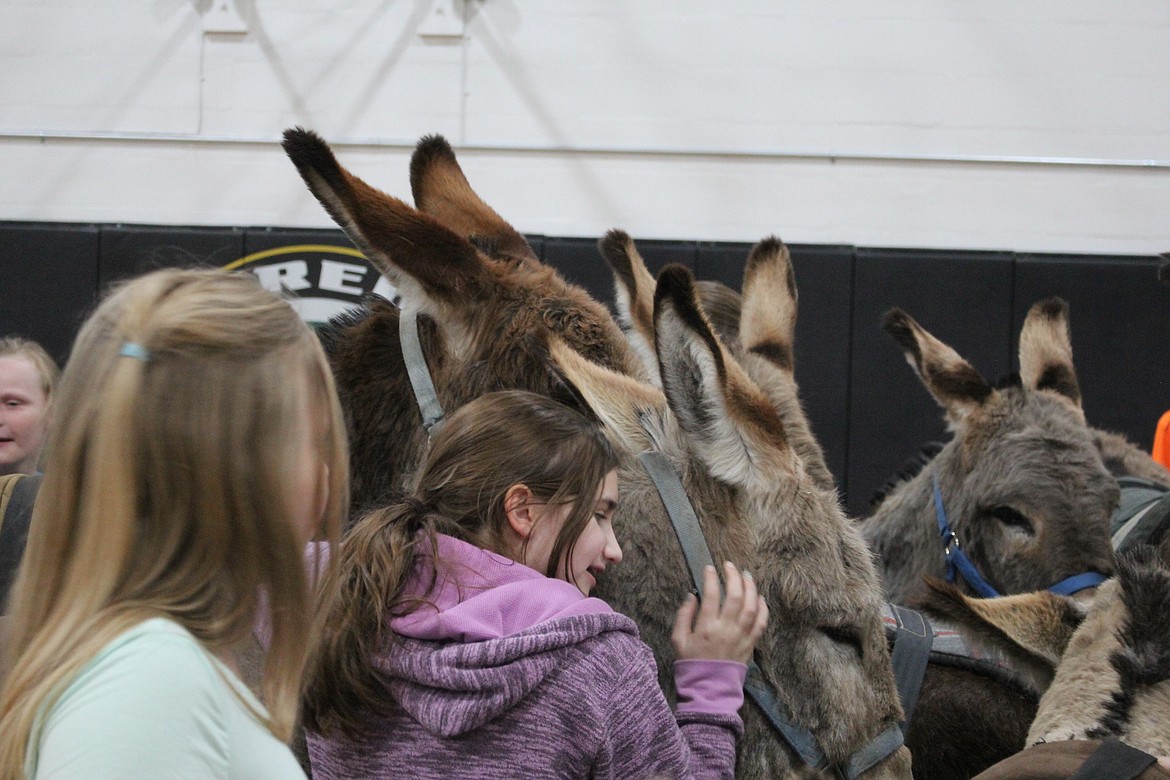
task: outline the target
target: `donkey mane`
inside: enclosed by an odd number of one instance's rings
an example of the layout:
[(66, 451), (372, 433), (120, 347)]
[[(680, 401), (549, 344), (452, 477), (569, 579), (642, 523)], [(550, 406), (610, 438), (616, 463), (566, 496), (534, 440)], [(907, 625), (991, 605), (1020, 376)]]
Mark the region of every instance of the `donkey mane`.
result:
[(1121, 597), (1127, 615), (1116, 635), (1120, 646), (1110, 656), (1110, 663), (1118, 675), (1119, 686), (1106, 705), (1107, 714), (1098, 730), (1089, 734), (1103, 738), (1122, 733), (1131, 718), (1136, 693), (1140, 690), (1170, 680), (1170, 621), (1166, 620), (1170, 604), (1170, 573), (1161, 562), (1157, 548), (1147, 545), (1139, 545), (1118, 558), (1118, 580), (1121, 585)]

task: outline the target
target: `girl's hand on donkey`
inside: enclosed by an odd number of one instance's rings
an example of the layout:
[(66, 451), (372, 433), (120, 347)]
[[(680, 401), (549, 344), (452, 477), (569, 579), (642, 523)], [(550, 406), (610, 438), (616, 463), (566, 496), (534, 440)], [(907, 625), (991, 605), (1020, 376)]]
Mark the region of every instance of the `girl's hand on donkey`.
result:
[(733, 563), (724, 562), (726, 597), (721, 605), (719, 582), (715, 568), (711, 565), (705, 568), (702, 600), (700, 605), (693, 594), (688, 594), (678, 612), (672, 634), (672, 641), (677, 660), (727, 660), (745, 663), (751, 658), (756, 643), (768, 621), (768, 609), (762, 597), (758, 594), (754, 580), (746, 571), (742, 573)]

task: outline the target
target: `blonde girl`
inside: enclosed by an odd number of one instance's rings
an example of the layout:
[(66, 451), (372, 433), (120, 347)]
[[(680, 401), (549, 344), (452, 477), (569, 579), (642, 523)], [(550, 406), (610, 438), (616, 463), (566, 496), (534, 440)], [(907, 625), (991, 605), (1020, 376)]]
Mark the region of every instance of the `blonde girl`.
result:
[[(348, 471), (343, 426), (329, 369), (316, 337), (285, 302), (262, 289), (251, 276), (217, 271), (165, 270), (145, 275), (113, 291), (83, 326), (61, 383), (46, 455), (46, 473), (33, 516), (25, 557), (13, 591), (5, 666), (10, 670), (0, 692), (0, 778), (255, 778), (304, 777), (286, 743), (296, 719), (312, 613), (302, 553), (308, 539), (335, 535), (347, 498)], [(263, 679), (264, 706), (239, 682), (232, 650), (249, 637), (262, 602), (270, 618), (271, 638)]]

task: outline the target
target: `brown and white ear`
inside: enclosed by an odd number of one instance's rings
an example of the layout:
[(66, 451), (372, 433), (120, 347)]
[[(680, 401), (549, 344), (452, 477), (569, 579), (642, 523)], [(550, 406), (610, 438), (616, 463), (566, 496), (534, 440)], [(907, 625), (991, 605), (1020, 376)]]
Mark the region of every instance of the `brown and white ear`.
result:
[(654, 440), (661, 430), (666, 408), (665, 400), (660, 390), (624, 374), (615, 372), (589, 361), (559, 338), (551, 337), (549, 347), (552, 360), (566, 381), (573, 386), (574, 394), (581, 397), (595, 416), (605, 427), (614, 444), (628, 453), (635, 454), (647, 449), (661, 449), (661, 442)]
[(770, 401), (726, 353), (724, 346), (716, 338), (698, 302), (694, 278), (685, 266), (669, 265), (659, 274), (655, 297), (655, 339), (659, 368), (668, 405), (695, 451), (716, 477), (739, 486), (758, 481), (770, 482), (791, 475), (796, 467), (783, 424)]
[(932, 616), (954, 625), (966, 637), (979, 646), (993, 651), (1011, 660), (1014, 666), (1027, 672), (1041, 691), (1047, 687), (1073, 635), (1085, 617), (1085, 608), (1074, 599), (1044, 591), (985, 599), (967, 597), (956, 586), (928, 576), (924, 581), (928, 587), (924, 598), (916, 605)]
[(745, 269), (739, 335), (741, 362), (748, 374), (770, 399), (784, 425), (792, 448), (799, 456), (807, 473), (822, 489), (833, 490), (836, 484), (825, 460), (824, 452), (813, 433), (801, 403), (794, 372), (794, 347), (797, 312), (797, 288), (789, 249), (775, 236), (760, 241), (750, 252)]
[(910, 365), (915, 369), (924, 385), (945, 411), (951, 424), (959, 424), (971, 413), (987, 402), (996, 392), (975, 368), (966, 361), (953, 349), (930, 334), (904, 311), (895, 308), (888, 311), (883, 318), (883, 328), (900, 344)]
[(789, 250), (777, 237), (769, 237), (756, 244), (749, 254), (744, 276), (740, 322), (740, 339), (745, 351), (760, 355), (788, 374), (792, 374), (794, 365), (793, 355), (795, 327), (797, 312), (797, 291)]
[(1071, 342), (1068, 323), (1068, 304), (1059, 298), (1053, 297), (1034, 304), (1029, 310), (1021, 330), (1019, 346), (1020, 375), (1024, 386), (1036, 390), (1051, 390), (1069, 400), (1079, 409), (1081, 405), (1081, 395), (1073, 363)]
[(444, 302), (458, 302), (482, 297), (492, 280), (484, 267), (485, 261), (470, 243), (429, 216), (421, 213), (402, 201), (373, 188), (341, 166), (324, 140), (311, 131), (295, 128), (284, 131), (283, 147), (313, 194), (356, 246), (395, 286), (405, 299), (422, 308), (428, 299)]
[(651, 380), (656, 385), (661, 386), (654, 346), (653, 315), (655, 280), (648, 270), (631, 237), (623, 231), (614, 229), (607, 232), (598, 245), (599, 251), (610, 267), (615, 281), (615, 305), (618, 324), (637, 355), (646, 367)]
[(524, 237), (480, 198), (470, 185), (449, 143), (440, 135), (428, 135), (419, 140), (411, 159), (410, 172), (411, 187), (416, 207), (421, 211), (433, 217), (456, 234), (483, 246), (487, 254), (494, 256), (507, 256), (540, 262)]

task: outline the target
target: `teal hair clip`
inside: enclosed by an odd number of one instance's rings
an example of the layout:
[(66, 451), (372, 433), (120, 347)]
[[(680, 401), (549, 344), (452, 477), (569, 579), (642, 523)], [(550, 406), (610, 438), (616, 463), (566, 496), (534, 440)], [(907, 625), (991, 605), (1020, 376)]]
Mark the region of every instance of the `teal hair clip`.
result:
[(137, 343), (131, 342), (125, 342), (119, 351), (119, 355), (137, 359), (145, 363), (149, 361), (150, 353), (144, 347)]

